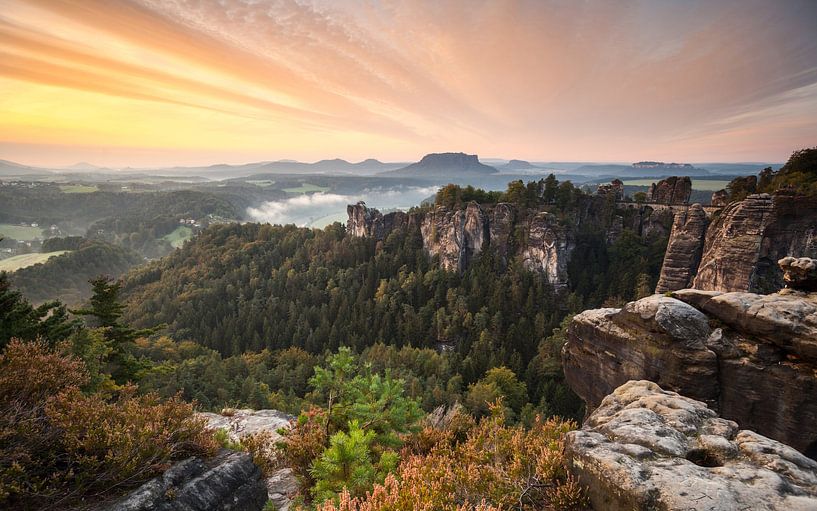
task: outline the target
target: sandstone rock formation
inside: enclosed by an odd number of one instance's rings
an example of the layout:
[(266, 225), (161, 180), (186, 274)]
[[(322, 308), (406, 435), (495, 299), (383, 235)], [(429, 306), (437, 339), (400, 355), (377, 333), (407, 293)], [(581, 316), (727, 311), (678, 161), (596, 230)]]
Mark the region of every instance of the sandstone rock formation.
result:
[(656, 290), (657, 294), (689, 287), (696, 273), (701, 259), (708, 220), (706, 215), (700, 204), (694, 204), (687, 209), (676, 213)]
[(478, 204), (471, 203), (463, 210), (450, 210), (442, 206), (438, 206), (423, 219), (420, 227), (425, 250), (431, 256), (439, 256), (441, 267), (446, 270), (462, 272), (473, 258), (482, 252), (484, 245), (487, 245), (489, 235), (487, 217)]
[(567, 266), (573, 247), (570, 232), (558, 222), (553, 213), (541, 212), (530, 220), (527, 245), (523, 249), (521, 255), (523, 267), (531, 271), (537, 271), (545, 274), (550, 284), (557, 288), (565, 287), (568, 279), (567, 272)]
[(190, 458), (174, 465), (163, 474), (149, 481), (106, 509), (110, 511), (180, 511), (216, 509), (226, 511), (259, 511), (264, 507), (268, 499), (268, 493), (259, 468), (254, 464), (250, 455), (246, 453), (224, 450), (212, 460), (203, 460), (196, 458)]
[(247, 436), (262, 432), (271, 434), (274, 442), (281, 438), (277, 432), (279, 429), (288, 427), (290, 422), (294, 417), (285, 413), (275, 410), (230, 409), (221, 414), (206, 412), (201, 412), (196, 415), (207, 420), (207, 427), (212, 430), (225, 430), (230, 440), (236, 442)]
[(401, 226), (407, 222), (407, 215), (403, 212), (393, 212), (382, 215), (379, 210), (373, 208), (369, 208), (361, 201), (354, 205), (347, 205), (347, 212), (348, 216), (347, 225), (347, 232), (356, 237), (366, 237), (381, 240), (385, 239), (392, 230)]
[(794, 255), (817, 258), (817, 199), (803, 196), (757, 194), (748, 196), (745, 200), (729, 204), (711, 224), (707, 230), (703, 254), (692, 287), (704, 290), (731, 291), (754, 291), (769, 292), (783, 288), (783, 275), (776, 263), (781, 258)]
[(687, 176), (680, 177), (678, 176), (672, 176), (660, 180), (656, 183), (651, 184), (647, 193), (647, 202), (662, 204), (688, 204), (691, 193), (691, 179)]
[(725, 207), (728, 203), (728, 199), (729, 195), (725, 188), (717, 191), (713, 192), (710, 202), (711, 206), (716, 207)]
[(817, 291), (817, 260), (810, 258), (803, 257), (803, 258), (786, 257), (777, 261), (783, 272), (783, 279), (787, 288), (809, 291)]
[(516, 209), (513, 205), (506, 203), (498, 203), (494, 208), (490, 216), (489, 227), (489, 243), (491, 248), (497, 255), (505, 266), (509, 259), (512, 254), (512, 236), (516, 218)]
[(787, 446), (751, 431), (741, 430), (735, 422), (721, 418), (703, 403), (662, 389), (650, 381), (629, 381), (605, 398), (580, 430), (567, 433), (565, 453), (570, 470), (587, 489), (594, 509), (607, 511), (658, 510), (710, 511), (755, 510), (803, 511), (817, 509), (817, 463)]
[[(289, 426), (294, 417), (276, 410), (231, 409), (225, 414), (218, 414), (206, 412), (198, 413), (200, 417), (207, 419), (209, 430), (225, 430), (228, 434), (228, 438), (234, 442), (239, 442), (245, 437), (260, 433), (270, 434), (270, 442), (277, 442), (281, 437), (278, 430)], [(290, 468), (282, 468), (271, 474), (263, 483), (266, 489), (267, 498), (274, 503), (276, 511), (287, 511), (299, 489), (297, 481)]]
[(629, 380), (651, 380), (665, 388), (707, 403), (723, 417), (817, 457), (817, 295), (786, 290), (770, 295), (689, 290), (680, 290), (669, 297), (656, 295), (626, 304), (625, 308), (589, 310), (576, 316), (570, 326), (562, 355), (566, 380), (576, 393), (586, 401), (589, 410), (596, 408), (605, 396)]

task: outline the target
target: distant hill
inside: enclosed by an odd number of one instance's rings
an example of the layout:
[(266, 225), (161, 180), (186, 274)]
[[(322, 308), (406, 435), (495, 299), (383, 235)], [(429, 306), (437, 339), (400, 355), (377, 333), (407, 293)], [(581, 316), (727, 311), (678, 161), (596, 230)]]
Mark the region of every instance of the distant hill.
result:
[(572, 171), (573, 173), (586, 175), (599, 176), (607, 176), (627, 178), (648, 177), (657, 177), (658, 178), (679, 175), (694, 177), (708, 176), (713, 174), (710, 171), (689, 165), (690, 166), (675, 164), (660, 164), (660, 162), (648, 162), (650, 163), (658, 163), (654, 165), (644, 165), (644, 161), (638, 164), (630, 165), (614, 164), (584, 165)]
[(34, 176), (35, 175), (45, 175), (52, 174), (51, 171), (41, 168), (23, 165), (5, 160), (0, 160), (0, 177)]
[(444, 179), (450, 177), (485, 176), (498, 173), (498, 170), (494, 167), (480, 163), (477, 155), (470, 155), (463, 153), (433, 153), (425, 156), (418, 162), (399, 169), (382, 173), (382, 175), (393, 177), (412, 177), (430, 179)]
[(527, 161), (521, 160), (513, 159), (509, 161), (509, 162), (499, 168), (506, 170), (522, 170), (539, 168)]

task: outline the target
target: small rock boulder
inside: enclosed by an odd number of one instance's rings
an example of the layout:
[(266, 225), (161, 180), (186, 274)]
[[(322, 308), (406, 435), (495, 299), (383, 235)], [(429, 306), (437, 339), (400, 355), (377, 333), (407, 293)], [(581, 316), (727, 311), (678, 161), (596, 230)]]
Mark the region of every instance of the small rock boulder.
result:
[(587, 489), (594, 509), (607, 511), (628, 510), (758, 510), (803, 511), (817, 509), (817, 462), (785, 445), (750, 431), (740, 431), (735, 422), (720, 418), (703, 403), (662, 389), (650, 381), (630, 381), (621, 386), (603, 400), (580, 430), (567, 433), (565, 453), (569, 469)]
[(783, 272), (783, 279), (787, 288), (805, 291), (817, 291), (817, 260), (806, 257), (798, 258), (790, 257), (786, 257), (779, 260), (778, 263)]

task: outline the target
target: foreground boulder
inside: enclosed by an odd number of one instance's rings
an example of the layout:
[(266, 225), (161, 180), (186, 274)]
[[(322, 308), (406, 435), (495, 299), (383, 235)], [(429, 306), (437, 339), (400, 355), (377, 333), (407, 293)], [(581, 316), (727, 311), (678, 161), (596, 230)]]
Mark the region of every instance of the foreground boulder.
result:
[(598, 407), (604, 397), (629, 380), (650, 380), (665, 388), (704, 402), (723, 417), (800, 450), (813, 458), (817, 458), (817, 294), (786, 290), (768, 295), (741, 292), (725, 293), (690, 289), (674, 292), (672, 297), (656, 295), (629, 303), (621, 309), (600, 309), (586, 311), (574, 317), (562, 355), (566, 381), (586, 403), (589, 412)]
[(268, 499), (267, 487), (260, 470), (253, 462), (249, 454), (226, 450), (222, 450), (217, 456), (209, 460), (190, 458), (174, 465), (163, 474), (149, 481), (108, 508), (109, 511), (179, 511), (202, 510), (239, 511), (258, 511), (264, 507)]
[(750, 431), (740, 430), (735, 422), (720, 418), (703, 403), (662, 389), (650, 381), (629, 381), (605, 398), (580, 430), (567, 433), (565, 455), (570, 470), (587, 489), (593, 508), (606, 511), (657, 510), (712, 511), (725, 510), (769, 510), (802, 511), (817, 509), (817, 463), (785, 445)]
[[(229, 439), (234, 442), (240, 442), (247, 437), (261, 433), (268, 435), (270, 442), (277, 442), (282, 438), (278, 431), (283, 428), (288, 428), (295, 417), (276, 410), (227, 409), (221, 414), (202, 412), (197, 415), (207, 420), (209, 430), (225, 430)], [(298, 491), (298, 482), (291, 470), (287, 468), (282, 468), (268, 475), (264, 482), (268, 499), (272, 502), (277, 511), (287, 511)]]

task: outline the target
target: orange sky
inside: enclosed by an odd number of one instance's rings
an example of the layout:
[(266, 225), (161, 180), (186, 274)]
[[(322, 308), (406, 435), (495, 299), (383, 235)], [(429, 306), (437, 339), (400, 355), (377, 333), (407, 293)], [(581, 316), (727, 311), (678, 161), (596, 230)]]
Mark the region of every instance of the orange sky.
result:
[(483, 156), (539, 160), (630, 161), (649, 159), (681, 161), (782, 161), (795, 149), (817, 145), (817, 1), (552, 1), (477, 0), (412, 2), (331, 0), (0, 0), (0, 158), (35, 165), (68, 165), (81, 161), (110, 166), (186, 165), (293, 158), (308, 161), (324, 158), (414, 160), (431, 151), (463, 151)]

